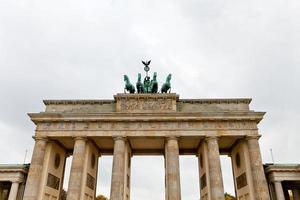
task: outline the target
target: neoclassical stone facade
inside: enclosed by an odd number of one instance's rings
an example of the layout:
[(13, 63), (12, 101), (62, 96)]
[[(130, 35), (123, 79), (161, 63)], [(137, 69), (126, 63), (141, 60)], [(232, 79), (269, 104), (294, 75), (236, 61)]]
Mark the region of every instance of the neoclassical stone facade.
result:
[(261, 158), (260, 150), (258, 141), (260, 137), (257, 126), (265, 114), (264, 112), (256, 112), (249, 109), (250, 99), (179, 99), (178, 95), (172, 93), (168, 94), (118, 94), (114, 96), (114, 100), (48, 100), (44, 101), (46, 108), (44, 112), (28, 114), (36, 125), (35, 145), (24, 196), (24, 200), (51, 200), (58, 199), (62, 188), (65, 160), (68, 155), (73, 155), (68, 190), (67, 200), (92, 200), (95, 196), (97, 177), (98, 161), (101, 155), (113, 155), (113, 162), (110, 200), (130, 200), (130, 181), (131, 157), (137, 155), (164, 155), (165, 161), (165, 186), (166, 200), (181, 200), (179, 155), (194, 155), (198, 157), (199, 165), (200, 197), (204, 200), (219, 200), (224, 199), (224, 193), (220, 158), (220, 154), (228, 155), (232, 158), (232, 162), (236, 195), (238, 199), (269, 200), (270, 198)]
[(29, 165), (26, 164), (22, 165), (0, 164), (0, 200), (22, 200), (28, 171)]
[(268, 181), (271, 198), (273, 200), (282, 200), (280, 199), (290, 200), (292, 195), (293, 199), (294, 200), (300, 200), (300, 164), (266, 164), (265, 167), (265, 172), (267, 177), (267, 181)]

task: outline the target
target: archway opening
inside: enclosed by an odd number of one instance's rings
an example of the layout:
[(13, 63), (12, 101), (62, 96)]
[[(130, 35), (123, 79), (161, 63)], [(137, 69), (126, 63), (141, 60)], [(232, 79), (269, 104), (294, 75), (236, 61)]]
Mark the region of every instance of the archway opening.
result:
[(97, 186), (96, 189), (96, 196), (101, 195), (102, 195), (108, 198), (110, 197), (111, 180), (112, 172), (112, 168), (113, 156), (109, 156), (105, 155), (100, 157), (99, 156), (98, 165)]
[(4, 200), (8, 199), (10, 191), (11, 186), (11, 182), (7, 181), (1, 181), (0, 184), (0, 200)]
[(181, 199), (184, 200), (192, 200), (199, 199), (200, 195), (199, 182), (199, 176), (198, 159), (197, 157), (193, 155), (188, 155), (190, 156), (183, 155), (185, 156), (180, 156), (180, 172), (181, 192)]
[(133, 156), (131, 162), (131, 194), (130, 200), (152, 200), (154, 199), (159, 200), (165, 200), (165, 183), (164, 156)]
[(66, 158), (65, 164), (65, 168), (63, 178), (64, 178), (63, 181), (63, 189), (66, 193), (68, 190), (69, 179), (70, 175), (72, 162), (73, 156), (70, 156)]
[(225, 155), (221, 155), (220, 158), (221, 162), (222, 176), (223, 178), (224, 192), (233, 196), (236, 196), (235, 191), (233, 175), (233, 172), (231, 158), (229, 156)]

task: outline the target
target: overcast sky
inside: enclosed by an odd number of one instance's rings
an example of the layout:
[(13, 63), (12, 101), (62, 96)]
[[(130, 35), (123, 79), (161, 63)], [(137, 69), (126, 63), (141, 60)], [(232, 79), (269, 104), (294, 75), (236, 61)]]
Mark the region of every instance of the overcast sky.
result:
[[(225, 98), (248, 97), (253, 98), (251, 109), (258, 111), (267, 111), (266, 116), (259, 126), (262, 137), (260, 141), (263, 162), (268, 163), (272, 161), (270, 151), (272, 147), (276, 163), (300, 163), (299, 101), (300, 95), (300, 0), (294, 0), (180, 0), (90, 0), (86, 1), (72, 0), (53, 0), (49, 1), (33, 0), (22, 1), (16, 0), (0, 0), (0, 163), (23, 163), (25, 150), (29, 149), (26, 162), (30, 162), (34, 142), (31, 137), (34, 133), (34, 127), (26, 113), (31, 112), (41, 112), (44, 108), (42, 99), (112, 99), (114, 94), (123, 91), (123, 74), (128, 74), (131, 79), (135, 81), (138, 72), (142, 72), (141, 59), (152, 59), (151, 71), (157, 71), (159, 83), (163, 81), (168, 73), (172, 73), (172, 91), (178, 93), (181, 98)], [(132, 168), (132, 200), (143, 200), (164, 199), (164, 186), (163, 157), (133, 157)], [(193, 200), (199, 197), (199, 188), (196, 157), (182, 157), (180, 161), (181, 167), (182, 200)], [(100, 157), (98, 193), (109, 195), (111, 168), (111, 157)], [(225, 190), (234, 193), (229, 158), (222, 158)]]

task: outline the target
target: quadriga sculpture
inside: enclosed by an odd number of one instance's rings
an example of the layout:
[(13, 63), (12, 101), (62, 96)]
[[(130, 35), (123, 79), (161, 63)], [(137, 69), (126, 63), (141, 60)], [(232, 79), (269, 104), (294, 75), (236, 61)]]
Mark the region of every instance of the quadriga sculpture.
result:
[[(149, 64), (150, 66), (151, 60), (148, 61), (142, 61), (146, 75), (143, 81), (142, 82), (142, 78), (141, 73), (138, 73), (138, 79), (136, 83), (136, 88), (131, 84), (128, 76), (126, 75), (124, 75), (125, 87), (124, 92), (129, 91), (127, 92), (134, 93), (137, 89), (137, 93), (158, 93), (158, 88), (157, 73), (155, 72), (153, 73), (153, 77), (151, 81), (150, 76), (148, 76), (148, 73), (150, 69)], [(163, 93), (171, 92), (171, 84), (170, 82), (171, 78), (171, 74), (169, 74), (166, 79), (166, 82), (163, 84), (161, 89), (160, 92)]]

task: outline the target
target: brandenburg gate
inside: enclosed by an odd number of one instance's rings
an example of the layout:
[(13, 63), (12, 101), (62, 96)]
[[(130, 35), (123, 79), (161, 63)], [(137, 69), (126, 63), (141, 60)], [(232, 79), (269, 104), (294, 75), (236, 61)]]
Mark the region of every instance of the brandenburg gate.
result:
[(152, 81), (148, 75), (150, 61), (142, 61), (145, 67), (146, 75), (142, 83), (140, 73), (135, 87), (131, 84), (128, 76), (124, 75), (125, 86), (124, 93), (115, 95), (113, 100), (44, 100), (46, 108), (44, 112), (28, 114), (36, 125), (35, 138), (35, 145), (24, 194), (24, 200), (59, 200), (64, 176), (65, 161), (67, 156), (73, 156), (66, 200), (94, 200), (96, 191), (98, 160), (101, 155), (113, 155), (113, 161), (110, 200), (130, 200), (130, 192), (131, 157), (137, 155), (164, 155), (165, 163), (165, 200), (181, 200), (179, 155), (194, 155), (198, 157), (199, 165), (200, 197), (203, 200), (224, 200), (224, 193), (220, 157), (220, 153), (231, 156), (236, 195), (239, 200), (269, 200), (270, 198), (262, 162), (258, 140), (259, 136), (257, 125), (266, 113), (249, 110), (250, 99), (180, 99), (178, 94), (171, 93), (171, 74), (168, 75), (158, 94), (157, 72), (154, 72)]
[(219, 200), (224, 199), (224, 193), (220, 158), (220, 154), (231, 156), (236, 195), (238, 199), (265, 200), (270, 199), (262, 163), (258, 140), (260, 136), (258, 130), (257, 125), (264, 116), (264, 112), (257, 112), (249, 109), (250, 99), (180, 99), (176, 93), (149, 93), (127, 94), (116, 94), (113, 100), (44, 100), (46, 108), (44, 112), (28, 114), (36, 126), (35, 137), (35, 145), (23, 200), (54, 200), (59, 199), (63, 181), (66, 156), (73, 155), (68, 187), (67, 200), (94, 200), (97, 180), (98, 159), (103, 155), (113, 155), (113, 161), (110, 200), (130, 200), (130, 189), (131, 157), (137, 155), (163, 155), (165, 160), (165, 200), (181, 200), (179, 155), (193, 155), (197, 156), (199, 163), (200, 198), (206, 200)]

